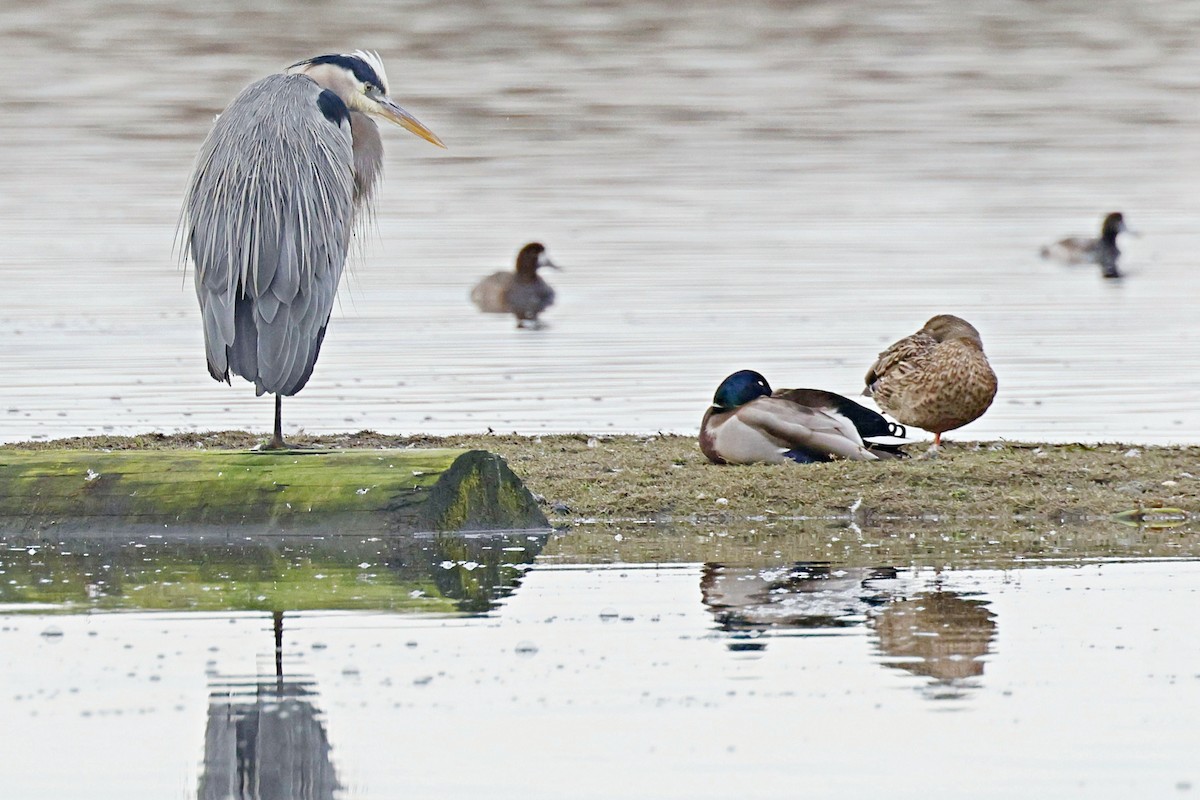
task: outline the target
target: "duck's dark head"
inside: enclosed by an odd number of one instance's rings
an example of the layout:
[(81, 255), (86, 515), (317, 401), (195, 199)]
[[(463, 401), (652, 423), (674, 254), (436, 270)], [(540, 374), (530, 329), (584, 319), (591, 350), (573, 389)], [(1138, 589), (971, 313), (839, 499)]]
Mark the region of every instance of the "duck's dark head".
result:
[(562, 269), (552, 262), (546, 254), (544, 246), (540, 243), (533, 242), (524, 246), (519, 253), (516, 262), (516, 271), (519, 276), (532, 280), (539, 268), (546, 267), (557, 269)]
[(713, 406), (721, 411), (728, 411), (750, 402), (759, 397), (771, 395), (772, 391), (766, 379), (758, 372), (751, 370), (742, 370), (732, 374), (723, 380), (714, 395)]
[(1118, 234), (1128, 230), (1123, 217), (1123, 214), (1119, 212), (1114, 212), (1107, 215), (1103, 221), (1102, 230), (1102, 239), (1111, 243), (1115, 243)]

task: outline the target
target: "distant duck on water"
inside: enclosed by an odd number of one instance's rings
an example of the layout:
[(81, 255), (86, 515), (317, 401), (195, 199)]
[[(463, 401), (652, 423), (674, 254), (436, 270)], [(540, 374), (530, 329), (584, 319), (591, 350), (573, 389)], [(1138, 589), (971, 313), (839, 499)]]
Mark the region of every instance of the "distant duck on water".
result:
[(1129, 232), (1121, 212), (1112, 212), (1103, 219), (1100, 238), (1069, 237), (1042, 248), (1040, 253), (1043, 257), (1069, 264), (1095, 263), (1101, 266), (1103, 278), (1116, 278), (1121, 277), (1118, 267), (1120, 252), (1117, 246), (1117, 236), (1123, 232)]
[(733, 373), (723, 380), (702, 420), (699, 441), (701, 450), (710, 461), (718, 464), (783, 463), (794, 462), (803, 463), (824, 462), (839, 459), (862, 460), (903, 457), (898, 444), (868, 442), (865, 437), (904, 437), (904, 429), (871, 410), (835, 393), (813, 389), (773, 390), (761, 374), (750, 369)]
[(555, 292), (538, 274), (538, 270), (543, 267), (562, 269), (549, 260), (542, 243), (533, 242), (524, 246), (517, 256), (515, 271), (498, 271), (481, 280), (473, 289), (470, 296), (473, 303), (486, 313), (511, 313), (517, 318), (517, 328), (526, 327), (527, 322), (534, 328), (540, 327), (538, 315), (554, 302)]
[(984, 353), (979, 332), (967, 321), (954, 315), (942, 314), (931, 318), (919, 331), (896, 342), (881, 353), (866, 375), (864, 395), (872, 396), (881, 409), (903, 423), (934, 433), (933, 451), (941, 444), (941, 433), (961, 427), (981, 416), (991, 404), (997, 391), (997, 378)]

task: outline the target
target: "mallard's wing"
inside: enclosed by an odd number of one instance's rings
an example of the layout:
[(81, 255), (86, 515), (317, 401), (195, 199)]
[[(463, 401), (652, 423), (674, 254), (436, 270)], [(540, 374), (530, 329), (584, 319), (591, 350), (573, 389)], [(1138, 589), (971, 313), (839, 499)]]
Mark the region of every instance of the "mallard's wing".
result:
[(924, 332), (919, 332), (898, 341), (879, 354), (877, 359), (865, 376), (866, 389), (865, 394), (872, 394), (880, 381), (886, 377), (907, 374), (928, 357), (938, 343), (934, 337)]
[(876, 458), (865, 446), (853, 422), (847, 417), (831, 409), (813, 408), (775, 397), (764, 397), (738, 408), (734, 415), (744, 424), (771, 438), (785, 451), (784, 455), (791, 458), (790, 450), (816, 460), (839, 458), (859, 460), (872, 460)]
[(862, 438), (886, 436), (904, 437), (905, 433), (902, 426), (890, 422), (880, 414), (853, 401), (837, 393), (816, 389), (777, 389), (772, 396), (811, 408), (829, 410), (848, 418)]

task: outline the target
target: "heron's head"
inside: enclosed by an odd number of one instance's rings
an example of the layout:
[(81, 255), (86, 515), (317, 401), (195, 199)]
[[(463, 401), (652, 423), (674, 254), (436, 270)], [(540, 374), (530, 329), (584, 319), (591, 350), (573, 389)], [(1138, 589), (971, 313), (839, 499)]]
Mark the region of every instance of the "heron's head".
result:
[(377, 53), (359, 50), (351, 54), (322, 55), (293, 64), (285, 71), (289, 74), (304, 74), (319, 85), (337, 94), (350, 110), (390, 121), (440, 147), (446, 147), (437, 135), (390, 98), (386, 73), (381, 59)]

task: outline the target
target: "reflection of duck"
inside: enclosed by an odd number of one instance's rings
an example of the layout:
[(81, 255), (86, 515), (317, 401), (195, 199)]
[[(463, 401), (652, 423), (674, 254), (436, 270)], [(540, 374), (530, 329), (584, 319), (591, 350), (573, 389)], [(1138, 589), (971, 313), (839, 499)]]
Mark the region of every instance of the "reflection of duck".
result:
[(539, 327), (538, 315), (553, 303), (555, 296), (554, 290), (538, 275), (538, 270), (543, 267), (561, 269), (547, 258), (543, 244), (534, 242), (524, 246), (518, 254), (514, 272), (498, 271), (481, 280), (471, 291), (471, 300), (483, 311), (489, 313), (512, 313), (517, 319), (517, 327), (525, 327), (525, 322), (530, 322), (532, 327)]
[(887, 590), (882, 583), (897, 578), (897, 571), (891, 567), (869, 568), (835, 567), (823, 562), (801, 562), (766, 568), (730, 566), (712, 563), (704, 566), (700, 585), (703, 601), (723, 630), (744, 632), (783, 627), (809, 629), (847, 627), (861, 624), (868, 608), (886, 602)]
[(1120, 233), (1128, 231), (1122, 213), (1114, 212), (1107, 215), (1102, 222), (1100, 238), (1069, 237), (1041, 249), (1041, 256), (1070, 264), (1095, 263), (1102, 267), (1102, 273), (1105, 278), (1116, 278), (1121, 276), (1118, 267), (1119, 250), (1117, 246), (1117, 238)]
[(783, 463), (790, 461), (805, 463), (829, 461), (836, 459), (866, 460), (901, 455), (896, 445), (864, 443), (864, 437), (903, 435), (903, 431), (878, 414), (832, 392), (809, 389), (781, 390), (774, 393), (764, 377), (753, 370), (743, 370), (726, 377), (716, 391), (712, 405), (702, 419), (699, 441), (701, 449), (711, 462), (720, 464)]
[(980, 417), (991, 404), (997, 390), (997, 379), (984, 353), (979, 333), (970, 323), (956, 316), (944, 314), (933, 317), (916, 333), (898, 341), (881, 353), (866, 375), (866, 394), (872, 396), (881, 408), (902, 423), (915, 426), (934, 433), (934, 447), (939, 446), (942, 432), (959, 428)]
[(996, 633), (995, 614), (988, 609), (985, 601), (966, 598), (954, 592), (935, 591), (918, 594), (909, 599), (894, 601), (873, 612), (869, 624), (879, 637), (879, 651), (889, 658), (885, 663), (920, 676), (931, 677), (944, 684), (956, 684), (966, 679), (982, 675), (984, 670), (982, 658), (988, 654), (991, 642)]

